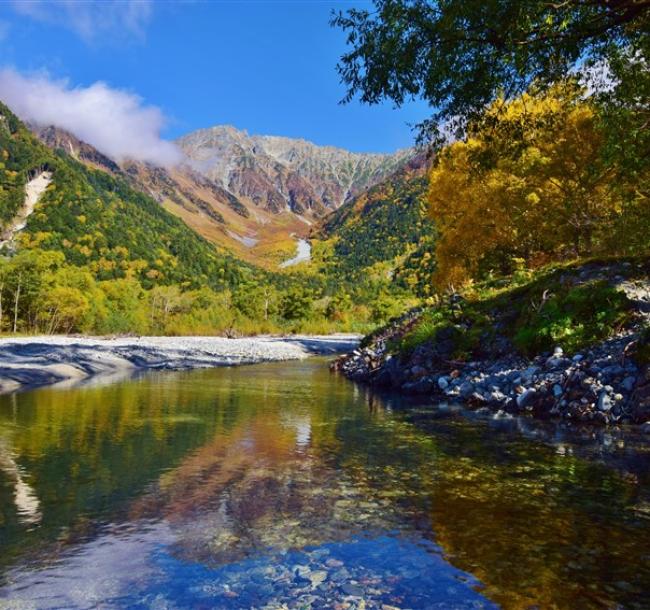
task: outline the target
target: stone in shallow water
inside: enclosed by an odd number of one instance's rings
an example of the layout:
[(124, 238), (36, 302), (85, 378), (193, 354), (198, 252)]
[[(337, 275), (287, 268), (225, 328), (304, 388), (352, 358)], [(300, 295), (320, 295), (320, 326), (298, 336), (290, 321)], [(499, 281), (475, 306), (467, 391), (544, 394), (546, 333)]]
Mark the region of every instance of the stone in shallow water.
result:
[(294, 575), (298, 576), (307, 577), (310, 573), (310, 568), (306, 565), (298, 564), (293, 566), (292, 571)]
[(312, 587), (316, 587), (322, 583), (327, 579), (328, 575), (327, 571), (321, 570), (316, 571), (312, 572), (308, 575), (309, 580), (311, 581)]
[(340, 587), (344, 594), (357, 597), (362, 597), (364, 594), (364, 589), (359, 585), (351, 583), (345, 583)]
[(332, 573), (330, 577), (332, 581), (338, 582), (342, 582), (347, 579), (350, 578), (350, 574), (348, 570), (345, 568), (340, 568), (342, 569), (336, 571), (336, 572)]

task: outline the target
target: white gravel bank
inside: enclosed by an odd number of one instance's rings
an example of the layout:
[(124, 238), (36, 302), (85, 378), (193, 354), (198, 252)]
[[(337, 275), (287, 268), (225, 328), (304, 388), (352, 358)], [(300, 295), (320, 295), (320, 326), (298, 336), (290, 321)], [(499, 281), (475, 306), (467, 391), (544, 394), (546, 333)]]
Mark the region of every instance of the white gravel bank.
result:
[(354, 335), (259, 337), (236, 339), (216, 337), (146, 337), (107, 339), (83, 337), (41, 336), (0, 339), (0, 393), (49, 384), (61, 384), (70, 385), (96, 377), (107, 379), (123, 377), (137, 370), (154, 369), (188, 369), (302, 359), (311, 355), (344, 353), (355, 348), (361, 337)]

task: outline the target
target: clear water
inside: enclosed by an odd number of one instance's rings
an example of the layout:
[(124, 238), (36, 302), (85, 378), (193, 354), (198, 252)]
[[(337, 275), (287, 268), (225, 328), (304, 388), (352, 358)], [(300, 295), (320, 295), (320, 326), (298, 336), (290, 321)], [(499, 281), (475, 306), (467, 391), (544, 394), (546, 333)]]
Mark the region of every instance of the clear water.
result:
[(374, 395), (328, 372), (325, 360), (179, 373), (160, 373), (101, 387), (33, 391), (0, 398), (0, 608), (488, 608), (650, 608), (650, 442), (641, 436), (600, 431), (575, 433), (522, 420), (501, 421), (473, 418), (448, 409), (416, 404), (404, 405), (395, 397)]

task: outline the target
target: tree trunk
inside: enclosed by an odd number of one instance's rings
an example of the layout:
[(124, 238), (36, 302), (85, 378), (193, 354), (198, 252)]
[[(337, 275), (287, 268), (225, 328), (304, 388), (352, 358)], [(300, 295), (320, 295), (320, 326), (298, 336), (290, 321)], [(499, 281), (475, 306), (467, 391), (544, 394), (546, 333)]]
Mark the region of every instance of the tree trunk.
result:
[(20, 274), (18, 279), (18, 283), (15, 294), (14, 311), (13, 333), (17, 333), (18, 311), (19, 301), (20, 297), (22, 277), (22, 274)]
[(55, 331), (58, 325), (58, 320), (57, 322), (58, 314), (58, 307), (55, 307), (53, 312), (51, 314), (50, 321), (48, 327), (47, 334), (50, 335), (54, 334)]

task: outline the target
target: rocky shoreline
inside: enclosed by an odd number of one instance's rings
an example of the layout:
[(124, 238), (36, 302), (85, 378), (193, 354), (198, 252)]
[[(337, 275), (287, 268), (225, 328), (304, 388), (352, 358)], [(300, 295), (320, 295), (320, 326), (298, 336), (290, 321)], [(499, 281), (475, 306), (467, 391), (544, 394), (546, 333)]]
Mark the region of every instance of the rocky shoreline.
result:
[(403, 354), (394, 346), (418, 321), (422, 310), (412, 310), (363, 342), (361, 347), (335, 361), (331, 367), (351, 379), (379, 388), (395, 390), (407, 394), (426, 396), (433, 401), (459, 402), (471, 408), (495, 413), (496, 418), (519, 414), (530, 414), (537, 417), (596, 424), (640, 424), (650, 433), (650, 366), (645, 358), (636, 357), (649, 352), (650, 334), (648, 319), (650, 308), (650, 292), (645, 285), (642, 295), (634, 294), (639, 309), (636, 323), (604, 341), (575, 353), (565, 353), (560, 345), (553, 351), (526, 358), (511, 350), (468, 361), (455, 361), (445, 333), (439, 333), (434, 341), (427, 342)]
[(45, 385), (69, 386), (89, 382), (118, 380), (145, 370), (178, 370), (304, 359), (311, 355), (334, 355), (350, 351), (358, 345), (359, 337), (355, 335), (297, 336), (283, 337), (265, 336), (234, 339), (219, 337), (139, 337), (105, 338), (58, 336), (21, 337), (0, 339), (0, 394)]

